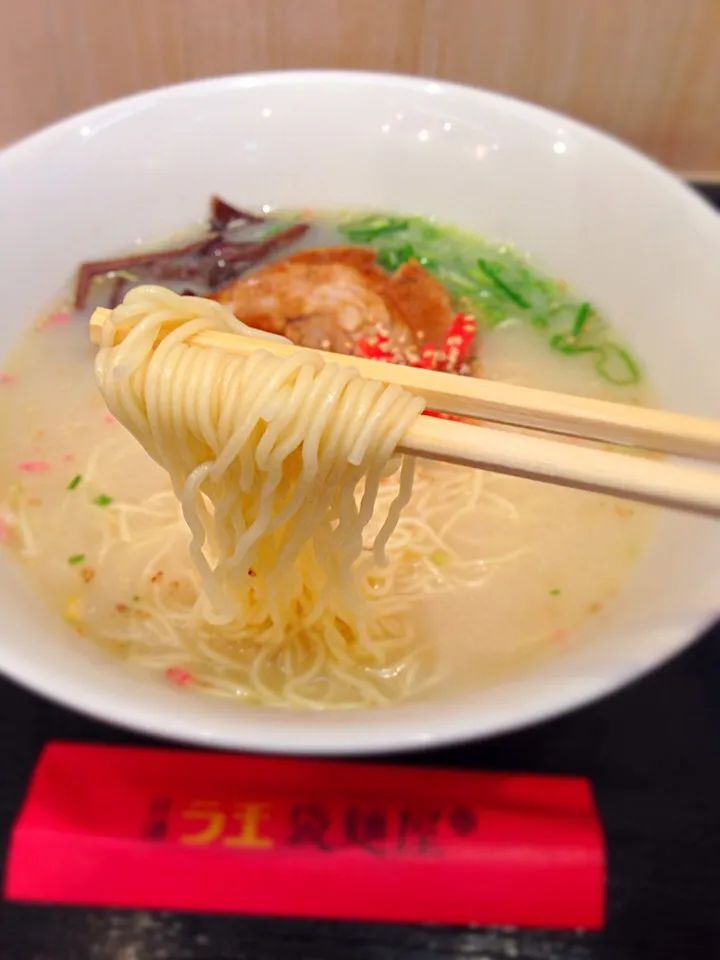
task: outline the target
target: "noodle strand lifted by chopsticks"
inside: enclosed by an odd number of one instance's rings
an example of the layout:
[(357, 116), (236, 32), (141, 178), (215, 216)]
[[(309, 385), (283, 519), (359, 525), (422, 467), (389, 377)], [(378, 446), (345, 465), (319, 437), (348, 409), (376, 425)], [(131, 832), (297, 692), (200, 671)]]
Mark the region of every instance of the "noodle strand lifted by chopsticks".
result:
[[(285, 702), (263, 677), (268, 657), (282, 674), (287, 703), (302, 679), (306, 693), (316, 687), (319, 705), (333, 705), (333, 683), (353, 686), (360, 704), (382, 701), (366, 671), (387, 667), (399, 640), (406, 639), (397, 617), (372, 616), (359, 591), (355, 564), (363, 548), (363, 531), (373, 516), (381, 480), (389, 474), (395, 448), (422, 409), (422, 402), (396, 387), (365, 380), (356, 372), (309, 353), (280, 359), (261, 349), (246, 357), (193, 346), (187, 341), (198, 332), (218, 330), (265, 336), (239, 322), (221, 306), (203, 298), (183, 297), (159, 287), (144, 286), (132, 290), (105, 325), (95, 375), (109, 409), (168, 473), (192, 535), (191, 554), (204, 584), (193, 612), (199, 643), (234, 662), (251, 658), (250, 683), (259, 702)], [(379, 560), (412, 490), (412, 461), (404, 460), (398, 492), (375, 536), (375, 558)], [(130, 328), (123, 341), (113, 344), (117, 325)]]

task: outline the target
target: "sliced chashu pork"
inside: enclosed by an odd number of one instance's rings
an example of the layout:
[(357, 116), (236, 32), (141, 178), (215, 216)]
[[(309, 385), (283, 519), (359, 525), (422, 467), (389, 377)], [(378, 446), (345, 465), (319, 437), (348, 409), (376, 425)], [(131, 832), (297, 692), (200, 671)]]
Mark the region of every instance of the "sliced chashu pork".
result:
[(242, 321), (257, 328), (285, 335), (296, 344), (348, 354), (353, 353), (358, 338), (370, 339), (380, 333), (387, 334), (391, 347), (403, 350), (426, 343), (442, 343), (454, 314), (446, 289), (418, 263), (411, 260), (390, 275), (377, 266), (373, 249), (356, 246), (310, 248), (271, 263), (215, 292), (211, 298), (224, 304)]

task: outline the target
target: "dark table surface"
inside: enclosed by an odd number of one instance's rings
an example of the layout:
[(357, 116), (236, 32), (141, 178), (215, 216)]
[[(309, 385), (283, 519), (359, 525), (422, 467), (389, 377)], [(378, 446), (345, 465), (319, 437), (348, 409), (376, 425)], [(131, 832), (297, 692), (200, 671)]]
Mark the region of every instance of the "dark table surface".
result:
[[(609, 862), (608, 919), (604, 932), (592, 933), (352, 923), (33, 906), (0, 903), (0, 960), (396, 960), (666, 960), (703, 960), (720, 957), (720, 630), (719, 626), (687, 652), (647, 678), (605, 700), (562, 718), (513, 735), (398, 760), (467, 768), (578, 774), (592, 779), (607, 841)], [(50, 704), (8, 682), (0, 681), (0, 836), (4, 846), (41, 746), (52, 739), (121, 743), (149, 743), (142, 738), (105, 726)], [(703, 192), (720, 207), (720, 188), (705, 188)]]

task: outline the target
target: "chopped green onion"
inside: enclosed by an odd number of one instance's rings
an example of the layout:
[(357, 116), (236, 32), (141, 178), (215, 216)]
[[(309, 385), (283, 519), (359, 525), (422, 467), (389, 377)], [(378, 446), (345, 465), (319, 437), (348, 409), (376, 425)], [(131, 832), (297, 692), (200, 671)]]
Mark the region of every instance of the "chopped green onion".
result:
[(133, 602), (137, 602), (140, 600), (140, 596), (136, 594), (137, 595), (133, 595), (132, 600)]
[(486, 275), (493, 283), (501, 291), (518, 306), (525, 309), (529, 309), (531, 305), (525, 298), (506, 283), (499, 274), (497, 266), (489, 262), (481, 257), (477, 262), (479, 266)]
[(473, 314), (480, 326), (490, 329), (518, 318), (541, 335), (551, 349), (570, 358), (587, 356), (598, 377), (619, 387), (641, 382), (641, 371), (633, 356), (612, 340), (612, 331), (590, 301), (581, 301), (573, 296), (566, 284), (537, 272), (512, 246), (493, 246), (480, 239), (421, 217), (377, 213), (369, 216), (350, 218), (338, 228), (349, 243), (361, 243), (373, 248), (379, 266), (391, 273), (413, 257), (446, 287), (455, 308)]
[(396, 248), (389, 247), (380, 249), (377, 256), (377, 261), (387, 272), (393, 272), (400, 266), (412, 258), (416, 258), (415, 248), (408, 243)]
[(382, 216), (372, 216), (341, 226), (340, 231), (350, 240), (357, 243), (367, 243), (381, 236), (399, 232), (406, 229), (409, 225), (409, 220)]
[(67, 490), (73, 490), (80, 484), (82, 479), (82, 475), (76, 474), (72, 479), (67, 486)]
[(500, 325), (509, 319), (506, 312), (501, 308), (499, 306), (483, 302), (480, 309), (482, 314), (489, 322), (491, 326)]
[(561, 590), (559, 588), (555, 588), (549, 591), (550, 596), (558, 596), (561, 594)]
[(93, 502), (96, 505), (103, 507), (107, 506), (113, 502), (113, 498), (106, 494), (102, 493), (95, 498)]
[(82, 563), (85, 559), (85, 554), (81, 553), (71, 555), (68, 559), (68, 563), (71, 565), (76, 565)]
[[(565, 303), (554, 303), (547, 312), (546, 316), (547, 322), (547, 329), (553, 335), (561, 335), (568, 338), (575, 337), (574, 330), (578, 317), (578, 307), (576, 303), (567, 302)], [(587, 337), (588, 332), (587, 328), (581, 330), (582, 337)], [(569, 338), (567, 342), (573, 342)], [(581, 318), (584, 324), (585, 320)]]
[(443, 282), (468, 293), (478, 293), (477, 283), (467, 276), (442, 266), (440, 272), (440, 278)]
[(586, 353), (598, 352), (598, 347), (587, 344), (577, 344), (574, 334), (562, 333), (552, 336), (549, 341), (549, 344), (552, 349), (567, 355), (576, 355)]
[(577, 337), (581, 334), (590, 316), (591, 310), (591, 306), (589, 302), (585, 301), (579, 306), (572, 329), (572, 336)]
[(606, 343), (599, 349), (600, 357), (595, 365), (596, 372), (608, 382), (618, 385), (630, 385), (638, 383), (641, 375), (640, 368), (627, 351), (613, 343)]
[(431, 241), (438, 240), (443, 240), (447, 235), (447, 230), (436, 223), (420, 218), (412, 218), (411, 222), (411, 226), (419, 227), (423, 239)]
[[(551, 348), (567, 355), (574, 355), (598, 351), (597, 345), (578, 342), (585, 329), (587, 323), (591, 315), (592, 309), (590, 303), (585, 301), (576, 309), (571, 330), (562, 331), (553, 335), (548, 342)], [(561, 314), (567, 311), (570, 305), (566, 304), (553, 308), (550, 312), (549, 317), (557, 318)]]

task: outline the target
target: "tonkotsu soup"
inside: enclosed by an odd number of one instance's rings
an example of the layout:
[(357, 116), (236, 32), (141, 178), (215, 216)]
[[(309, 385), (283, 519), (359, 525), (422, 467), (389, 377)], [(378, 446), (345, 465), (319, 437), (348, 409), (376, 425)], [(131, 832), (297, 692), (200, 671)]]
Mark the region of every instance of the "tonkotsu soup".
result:
[(116, 304), (127, 289), (148, 281), (220, 301), (242, 322), (316, 348), (628, 403), (648, 402), (649, 388), (640, 365), (592, 303), (538, 270), (520, 252), (418, 217), (384, 214), (279, 214), (269, 218), (245, 213), (213, 197), (210, 222), (128, 256), (81, 268), (76, 288), (32, 325), (3, 365), (1, 381), (0, 539), (28, 574), (43, 601), (52, 605), (80, 643), (97, 642), (125, 668), (155, 672), (159, 682), (254, 704), (316, 709), (375, 706), (481, 688), (574, 641), (576, 631), (614, 597), (648, 539), (653, 510), (602, 496), (445, 464), (417, 462), (413, 491), (386, 546), (386, 564), (379, 565), (369, 547), (399, 489), (399, 474), (385, 477), (352, 574), (368, 623), (382, 623), (382, 640), (362, 645), (344, 624), (320, 637), (300, 608), (278, 643), (215, 629), (196, 612), (209, 601), (190, 553), (191, 534), (168, 476), (108, 411), (96, 384), (87, 322), (92, 306)]

